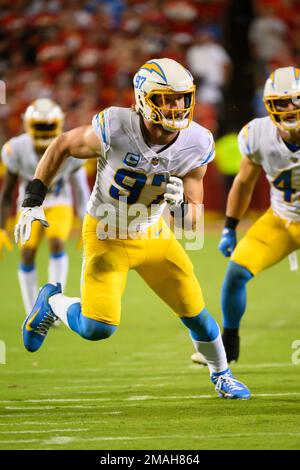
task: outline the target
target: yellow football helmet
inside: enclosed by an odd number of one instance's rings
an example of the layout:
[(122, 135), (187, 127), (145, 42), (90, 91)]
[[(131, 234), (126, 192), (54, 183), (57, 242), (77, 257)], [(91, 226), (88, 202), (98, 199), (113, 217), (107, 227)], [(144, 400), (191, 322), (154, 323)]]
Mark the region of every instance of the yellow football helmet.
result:
[[(192, 120), (195, 103), (195, 87), (191, 73), (176, 61), (167, 58), (151, 60), (142, 65), (134, 77), (135, 105), (135, 109), (146, 119), (156, 124), (160, 124), (166, 130), (173, 132), (187, 128)], [(184, 99), (184, 107), (173, 109), (165, 105), (169, 95), (183, 95)], [(157, 102), (157, 96), (161, 97), (159, 105)]]
[(47, 148), (55, 137), (56, 137), (62, 132), (64, 120), (64, 114), (60, 106), (50, 99), (42, 98), (34, 101), (26, 110), (23, 116), (25, 131), (32, 137), (35, 147), (43, 150)]

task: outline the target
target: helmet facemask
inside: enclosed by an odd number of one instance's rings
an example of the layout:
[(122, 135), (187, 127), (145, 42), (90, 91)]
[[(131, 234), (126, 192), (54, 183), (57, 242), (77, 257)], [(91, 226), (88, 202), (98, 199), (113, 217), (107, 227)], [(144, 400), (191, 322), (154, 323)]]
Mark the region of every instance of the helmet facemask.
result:
[[(145, 104), (151, 109), (150, 120), (155, 124), (160, 124), (165, 129), (171, 132), (173, 132), (187, 128), (192, 120), (195, 103), (195, 86), (193, 85), (190, 89), (182, 92), (175, 92), (171, 90), (154, 89), (145, 96)], [(167, 105), (166, 103), (168, 96), (178, 96), (176, 95), (183, 96), (184, 100), (184, 107), (180, 108), (173, 108)], [(157, 104), (159, 96), (161, 99), (161, 105)]]
[(57, 136), (61, 134), (63, 125), (63, 121), (60, 119), (56, 119), (52, 121), (44, 120), (40, 120), (30, 119), (26, 121), (25, 126), (26, 132), (31, 136), (34, 143), (35, 148), (39, 149), (42, 151), (46, 149)]
[(23, 116), (25, 130), (31, 137), (37, 151), (44, 152), (46, 149), (57, 136), (61, 134), (63, 129), (64, 115), (59, 105), (58, 105), (53, 101), (47, 98), (41, 98), (34, 101), (26, 110)]
[[(270, 116), (273, 121), (281, 130), (285, 131), (289, 131), (296, 130), (300, 129), (300, 93), (288, 95), (280, 96), (268, 96), (264, 97), (264, 102), (267, 110)], [(289, 104), (293, 104), (293, 109), (283, 110), (287, 108)]]

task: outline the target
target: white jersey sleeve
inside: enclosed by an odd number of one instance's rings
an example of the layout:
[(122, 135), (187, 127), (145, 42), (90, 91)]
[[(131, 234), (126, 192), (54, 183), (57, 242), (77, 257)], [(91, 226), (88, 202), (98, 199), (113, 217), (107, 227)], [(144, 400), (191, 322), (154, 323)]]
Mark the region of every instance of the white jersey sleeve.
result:
[(183, 130), (174, 145), (169, 148), (171, 149), (170, 156), (170, 174), (180, 177), (183, 177), (190, 172), (195, 169), (208, 164), (215, 158), (215, 146), (213, 137), (211, 132), (195, 122), (191, 122), (190, 126), (187, 129)]
[(203, 128), (201, 128), (202, 132), (197, 134), (195, 141), (195, 147), (198, 147), (199, 151), (198, 156), (194, 157), (194, 161), (193, 164), (189, 170), (190, 171), (193, 169), (209, 164), (215, 157), (215, 146), (214, 139), (212, 134), (209, 130), (205, 129), (203, 133)]
[(242, 155), (248, 156), (252, 162), (260, 166), (262, 163), (261, 155), (259, 151), (259, 146), (260, 132), (257, 119), (254, 119), (244, 126), (240, 132), (238, 136), (238, 143), (240, 151)]
[(18, 153), (15, 148), (14, 141), (14, 139), (11, 139), (11, 140), (4, 144), (4, 145), (1, 152), (2, 161), (5, 166), (10, 172), (15, 174), (19, 174), (20, 168), (20, 162), (19, 158)]

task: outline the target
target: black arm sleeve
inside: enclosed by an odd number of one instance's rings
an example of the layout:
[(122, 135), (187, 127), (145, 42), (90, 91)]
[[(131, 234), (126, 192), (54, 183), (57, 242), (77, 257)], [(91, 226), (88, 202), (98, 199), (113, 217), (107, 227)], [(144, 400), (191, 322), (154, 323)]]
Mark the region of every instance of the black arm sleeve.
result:
[(47, 193), (48, 189), (43, 183), (40, 179), (35, 179), (28, 183), (28, 184), (26, 188), (25, 198), (22, 204), (22, 207), (30, 207), (41, 206), (43, 203)]
[(235, 230), (239, 222), (239, 220), (233, 217), (226, 216), (225, 221), (225, 228), (230, 229), (231, 229)]

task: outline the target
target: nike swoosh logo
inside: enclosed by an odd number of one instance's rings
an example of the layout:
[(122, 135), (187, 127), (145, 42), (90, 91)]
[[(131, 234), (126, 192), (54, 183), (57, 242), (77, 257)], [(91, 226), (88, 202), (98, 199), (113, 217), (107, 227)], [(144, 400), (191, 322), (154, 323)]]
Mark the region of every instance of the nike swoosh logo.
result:
[(38, 308), (28, 323), (26, 324), (25, 328), (27, 331), (31, 331), (34, 329), (30, 327), (32, 326), (30, 326), (33, 321), (38, 314), (40, 310), (40, 308)]
[(158, 232), (157, 231), (155, 235), (158, 236), (160, 235), (163, 229), (161, 228)]

